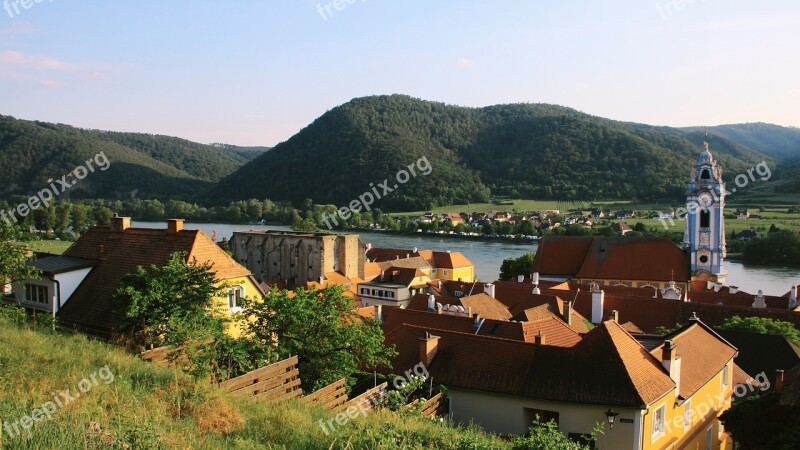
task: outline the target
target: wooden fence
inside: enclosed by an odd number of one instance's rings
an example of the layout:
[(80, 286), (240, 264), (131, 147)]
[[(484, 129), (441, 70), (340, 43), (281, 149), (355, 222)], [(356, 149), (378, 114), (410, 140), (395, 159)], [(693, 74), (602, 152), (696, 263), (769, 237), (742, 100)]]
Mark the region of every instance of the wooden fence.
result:
[(167, 360), (169, 351), (169, 347), (160, 347), (141, 352), (140, 356), (143, 360), (152, 362), (161, 363), (165, 363)]
[(326, 410), (333, 410), (341, 406), (347, 402), (348, 398), (346, 387), (346, 379), (343, 378), (310, 394), (303, 398), (307, 403), (314, 406), (318, 406)]
[(344, 410), (352, 406), (356, 407), (364, 411), (368, 411), (374, 408), (374, 407), (384, 395), (388, 383), (385, 382), (373, 388), (372, 388), (365, 392), (341, 405), (338, 409)]
[(260, 368), (249, 373), (220, 383), (220, 387), (230, 392), (236, 397), (255, 397), (258, 401), (267, 403), (281, 401), (301, 397), (303, 393), (298, 367), (298, 357), (295, 356), (271, 365)]
[[(420, 411), (423, 416), (438, 416), (447, 412), (442, 393), (438, 393), (438, 394), (427, 400), (422, 405)], [(421, 403), (419, 398), (406, 406), (407, 410), (416, 407)]]

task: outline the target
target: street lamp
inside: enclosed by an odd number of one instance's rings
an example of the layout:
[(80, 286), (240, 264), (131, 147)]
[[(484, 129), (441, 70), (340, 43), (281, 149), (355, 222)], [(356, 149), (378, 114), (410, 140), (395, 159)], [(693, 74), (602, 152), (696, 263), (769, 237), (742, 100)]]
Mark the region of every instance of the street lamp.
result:
[(614, 412), (612, 408), (609, 408), (605, 413), (608, 422), (610, 426), (610, 429), (613, 429), (613, 424), (614, 426), (615, 418), (620, 414), (615, 412)]

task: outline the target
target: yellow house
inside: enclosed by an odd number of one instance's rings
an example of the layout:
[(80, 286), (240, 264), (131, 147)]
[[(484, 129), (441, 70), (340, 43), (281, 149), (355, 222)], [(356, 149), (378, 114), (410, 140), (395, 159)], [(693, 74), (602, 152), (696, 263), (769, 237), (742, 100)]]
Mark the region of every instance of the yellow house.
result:
[[(50, 284), (51, 291), (45, 297), (54, 303), (42, 306), (54, 313), (63, 324), (106, 338), (112, 335), (115, 321), (112, 310), (111, 298), (125, 275), (134, 272), (139, 266), (164, 265), (174, 252), (184, 252), (187, 256), (187, 263), (210, 264), (215, 275), (215, 280), (226, 287), (224, 294), (216, 301), (214, 310), (219, 313), (232, 315), (241, 311), (240, 301), (244, 298), (261, 298), (264, 292), (248, 269), (237, 263), (212, 240), (200, 230), (183, 230), (183, 220), (169, 220), (166, 229), (132, 228), (130, 218), (114, 217), (111, 226), (97, 226), (88, 231), (60, 257), (63, 261), (51, 261), (72, 270), (69, 287), (63, 283)], [(239, 329), (232, 327), (228, 331), (237, 336)], [(46, 286), (37, 290), (45, 291)]]
[[(440, 251), (409, 249), (402, 249), (380, 248), (368, 246), (366, 256), (369, 263), (390, 264), (396, 267), (416, 267), (429, 275), (432, 280), (449, 280), (467, 282), (475, 282), (475, 271), (474, 264), (460, 252)], [(365, 265), (365, 279), (368, 270)]]
[(554, 420), (562, 433), (575, 440), (584, 439), (597, 426), (604, 428), (594, 444), (599, 450), (699, 449), (724, 450), (730, 448), (729, 438), (717, 418), (729, 407), (733, 389), (734, 358), (738, 351), (698, 319), (693, 319), (690, 324), (671, 334), (651, 349), (646, 348), (614, 321), (607, 321), (597, 326), (572, 347), (548, 345), (546, 335), (537, 336), (537, 343), (511, 341), (487, 336), (406, 325), (387, 333), (386, 344), (394, 344), (399, 354), (393, 362), (394, 367), (404, 367), (414, 361), (422, 361), (435, 381), (447, 387), (451, 416), (456, 423), (478, 425), (490, 432), (506, 435), (524, 434), (535, 418), (546, 421)]

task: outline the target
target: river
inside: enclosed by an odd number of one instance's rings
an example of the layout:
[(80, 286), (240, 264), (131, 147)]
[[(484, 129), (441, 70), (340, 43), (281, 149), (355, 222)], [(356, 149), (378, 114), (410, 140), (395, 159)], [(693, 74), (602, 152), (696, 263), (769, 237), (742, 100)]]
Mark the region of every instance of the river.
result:
[[(527, 252), (535, 252), (537, 247), (536, 243), (517, 243), (501, 240), (482, 241), (419, 235), (400, 235), (377, 232), (359, 231), (362, 242), (378, 247), (417, 249), (427, 249), (441, 251), (459, 251), (474, 263), (478, 279), (485, 282), (497, 280), (501, 263), (506, 258), (517, 257)], [(782, 295), (789, 291), (792, 284), (800, 282), (800, 269), (790, 268), (754, 266), (726, 260), (725, 266), (729, 274), (727, 284), (734, 285), (747, 292), (754, 293), (761, 289), (766, 295)], [(185, 223), (185, 229), (199, 229), (210, 236), (215, 231), (219, 241), (224, 237), (230, 239), (234, 231), (261, 230), (290, 230), (290, 226), (272, 225), (245, 225), (210, 223)], [(166, 222), (150, 222), (134, 221), (132, 226), (146, 228), (166, 228)]]

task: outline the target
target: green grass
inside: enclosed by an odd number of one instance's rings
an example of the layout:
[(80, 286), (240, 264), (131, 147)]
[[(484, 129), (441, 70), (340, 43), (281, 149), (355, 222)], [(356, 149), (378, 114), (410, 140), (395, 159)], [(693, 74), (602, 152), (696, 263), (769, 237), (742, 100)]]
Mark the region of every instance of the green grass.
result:
[(417, 416), (401, 415), (387, 411), (378, 411), (365, 417), (360, 416), (327, 437), (318, 424), (319, 420), (333, 418), (331, 414), (296, 401), (265, 406), (246, 399), (233, 399), (226, 393), (204, 382), (198, 382), (183, 373), (141, 360), (112, 345), (89, 339), (81, 335), (57, 334), (32, 328), (19, 314), (16, 308), (0, 305), (0, 400), (0, 420), (13, 423), (54, 398), (52, 393), (69, 389), (75, 394), (80, 381), (106, 366), (115, 377), (107, 384), (99, 377), (98, 384), (75, 400), (56, 410), (51, 419), (34, 423), (31, 429), (13, 438), (0, 428), (0, 448), (20, 449), (105, 448), (168, 449), (259, 449), (418, 448), (462, 449), (471, 448), (510, 448), (506, 442), (474, 430), (464, 430)]
[(28, 245), (33, 252), (44, 252), (61, 255), (74, 243), (69, 241), (42, 240), (40, 241), (17, 242), (18, 245)]

